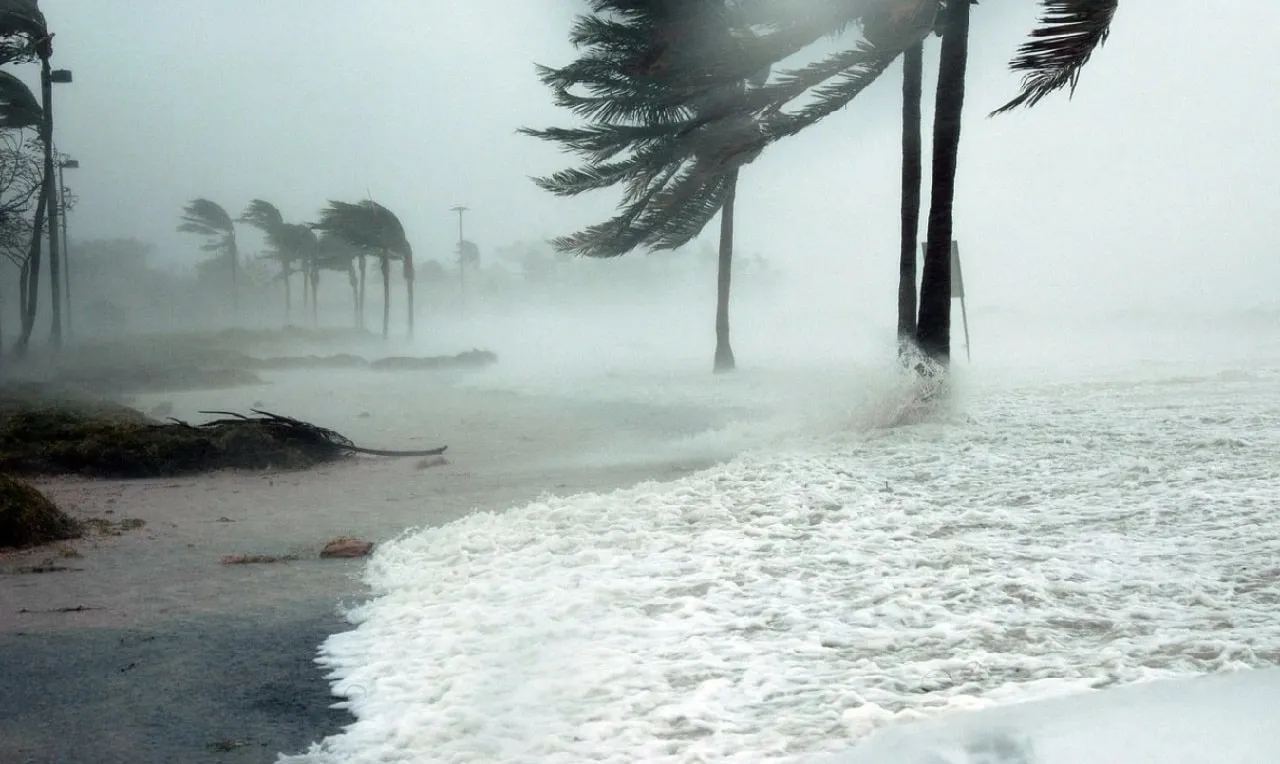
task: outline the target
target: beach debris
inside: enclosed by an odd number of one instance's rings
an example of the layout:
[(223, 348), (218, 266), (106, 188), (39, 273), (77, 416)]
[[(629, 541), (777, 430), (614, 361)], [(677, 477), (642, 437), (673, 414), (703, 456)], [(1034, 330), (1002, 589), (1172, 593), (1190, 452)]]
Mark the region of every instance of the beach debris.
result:
[(126, 478), (173, 476), (226, 469), (302, 469), (356, 454), (387, 457), (426, 457), (442, 455), (447, 447), (410, 450), (373, 449), (355, 445), (350, 439), (330, 429), (253, 407), (251, 415), (220, 411), (200, 411), (219, 418), (196, 425), (171, 417), (163, 423), (130, 408), (101, 401), (0, 400), (0, 471), (25, 475), (77, 473)]
[(435, 467), (448, 465), (450, 462), (443, 456), (436, 455), (427, 457), (422, 459), (415, 464), (416, 469), (426, 469)]
[(287, 554), (276, 555), (256, 554), (244, 554), (226, 555), (221, 558), (220, 564), (228, 565), (269, 564), (273, 563), (290, 562), (296, 561), (300, 559), (299, 555), (292, 553)]
[(343, 536), (332, 539), (326, 543), (320, 554), (320, 558), (357, 558), (366, 556), (371, 553), (373, 546), (372, 542), (352, 537)]
[(0, 547), (26, 548), (63, 540), (78, 538), (84, 533), (81, 524), (57, 507), (53, 502), (32, 485), (13, 476), (0, 474)]

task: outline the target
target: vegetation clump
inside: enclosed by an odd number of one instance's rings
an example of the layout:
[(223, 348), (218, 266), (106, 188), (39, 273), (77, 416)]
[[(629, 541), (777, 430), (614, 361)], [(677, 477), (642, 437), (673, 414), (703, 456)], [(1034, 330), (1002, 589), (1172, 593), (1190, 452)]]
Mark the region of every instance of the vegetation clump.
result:
[(0, 547), (25, 548), (79, 537), (83, 534), (80, 524), (61, 510), (49, 499), (37, 489), (29, 484), (12, 476), (0, 473)]
[(223, 412), (204, 412), (224, 417), (195, 426), (178, 420), (159, 422), (127, 407), (100, 402), (60, 401), (0, 401), (0, 471), (21, 474), (57, 474), (78, 473), (105, 477), (128, 478), (171, 476), (224, 469), (301, 469), (356, 453), (416, 456), (426, 453), (377, 451), (359, 448), (339, 433), (288, 417), (255, 410), (253, 417)]

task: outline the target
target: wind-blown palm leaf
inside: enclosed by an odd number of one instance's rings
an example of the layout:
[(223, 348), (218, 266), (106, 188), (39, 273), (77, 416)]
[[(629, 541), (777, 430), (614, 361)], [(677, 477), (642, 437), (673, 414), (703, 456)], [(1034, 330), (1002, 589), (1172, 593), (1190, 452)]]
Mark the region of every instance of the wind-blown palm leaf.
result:
[(261, 199), (253, 199), (238, 219), (238, 221), (252, 225), (268, 236), (274, 233), (278, 233), (285, 224), (281, 213), (273, 204)]
[(39, 8), (37, 0), (0, 0), (0, 37), (26, 36), (32, 38), (39, 38), (48, 34), (46, 20)]
[(1020, 94), (992, 113), (997, 114), (1008, 112), (1022, 106), (1032, 107), (1050, 94), (1067, 87), (1073, 95), (1082, 69), (1095, 51), (1106, 42), (1119, 0), (1041, 0), (1043, 11), (1038, 27), (1032, 31), (1030, 40), (1022, 45), (1010, 65), (1011, 70), (1025, 72)]
[(35, 0), (0, 0), (0, 64), (35, 60), (37, 56), (36, 42), (48, 36), (47, 23)]
[(376, 252), (385, 252), (398, 257), (411, 256), (411, 250), (402, 225), (397, 217), (387, 208), (369, 199), (355, 204), (332, 200), (322, 212), (319, 222), (313, 225), (316, 229), (329, 234), (355, 247)]
[(198, 233), (210, 236), (228, 235), (234, 232), (234, 223), (224, 208), (212, 201), (204, 198), (198, 198), (190, 202), (184, 207), (181, 224), (178, 230), (184, 232)]
[(0, 128), (26, 128), (40, 125), (43, 113), (40, 103), (26, 84), (8, 72), (0, 71)]

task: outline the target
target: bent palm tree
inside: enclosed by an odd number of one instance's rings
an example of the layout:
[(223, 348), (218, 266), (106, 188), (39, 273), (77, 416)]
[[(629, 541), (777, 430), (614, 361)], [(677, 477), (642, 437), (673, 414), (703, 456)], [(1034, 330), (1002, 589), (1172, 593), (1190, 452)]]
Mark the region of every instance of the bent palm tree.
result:
[(356, 204), (333, 201), (322, 211), (320, 220), (314, 227), (377, 258), (382, 276), (384, 297), (383, 310), (383, 337), (389, 337), (390, 307), (390, 265), (393, 260), (401, 260), (404, 264), (408, 304), (408, 330), (411, 337), (414, 329), (414, 304), (412, 250), (399, 219), (387, 208), (369, 199)]
[(202, 246), (202, 250), (212, 252), (220, 252), (229, 260), (233, 308), (238, 309), (238, 266), (239, 256), (236, 241), (234, 223), (224, 208), (212, 201), (204, 198), (198, 198), (188, 203), (183, 209), (182, 222), (178, 228), (180, 232), (199, 234), (206, 237), (206, 243)]
[[(281, 268), (280, 277), (285, 282), (286, 317), (291, 309), (291, 277), (296, 272), (302, 273), (304, 281), (304, 307), (309, 283), (313, 280), (314, 262), (317, 255), (317, 236), (307, 225), (286, 223), (278, 209), (270, 203), (260, 199), (254, 199), (237, 221), (252, 225), (261, 230), (271, 251), (267, 257), (279, 263)], [(313, 308), (312, 320), (314, 324), (316, 316)]]
[[(761, 131), (755, 117), (729, 113), (734, 103), (752, 89), (763, 87), (770, 71), (767, 66), (717, 87), (703, 88), (695, 84), (716, 65), (716, 57), (669, 55), (661, 45), (672, 39), (696, 39), (699, 50), (729, 51), (739, 38), (753, 37), (737, 3), (716, 3), (696, 8), (637, 7), (627, 0), (593, 0), (595, 15), (579, 17), (572, 33), (573, 42), (587, 49), (579, 60), (561, 69), (540, 68), (542, 80), (556, 91), (556, 102), (591, 120), (586, 128), (521, 129), (521, 133), (557, 143), (587, 159), (585, 166), (535, 180), (543, 188), (564, 197), (621, 184), (625, 188), (620, 213), (611, 220), (552, 241), (558, 250), (599, 258), (617, 257), (643, 246), (655, 249), (676, 249), (697, 237), (717, 213), (721, 219), (717, 280), (715, 372), (730, 371), (736, 366), (730, 343), (729, 305), (733, 248), (733, 218), (739, 169), (750, 157), (726, 168), (723, 157), (737, 154), (737, 146), (758, 140)], [(692, 94), (680, 109), (666, 105)], [(587, 89), (588, 97), (570, 93), (578, 87)]]
[[(809, 3), (779, 3), (774, 0), (740, 0), (745, 25), (757, 34), (740, 36), (732, 45), (717, 44), (691, 17), (652, 21), (623, 39), (612, 39), (632, 21), (654, 12), (620, 0), (591, 0), (593, 10), (614, 9), (623, 19), (591, 18), (574, 26), (574, 43), (602, 45), (602, 51), (543, 77), (557, 88), (557, 101), (588, 118), (622, 125), (641, 148), (639, 155), (612, 161), (618, 153), (598, 130), (560, 131), (562, 143), (595, 157), (594, 175), (575, 179), (584, 187), (600, 187), (646, 177), (644, 164), (662, 155), (673, 156), (732, 120), (755, 119), (760, 130), (726, 145), (704, 164), (700, 180), (724, 176), (757, 156), (767, 145), (798, 133), (844, 107), (930, 32), (928, 23), (905, 24), (928, 12), (928, 0), (832, 0)], [(963, 95), (962, 87), (967, 56), (968, 0), (946, 0), (945, 18), (956, 25), (949, 42), (945, 36), (939, 100), (941, 124), (935, 127), (934, 176), (916, 341), (944, 363), (949, 350), (950, 256), (955, 169)], [(1075, 85), (1084, 64), (1103, 41), (1120, 0), (1039, 0), (1044, 14), (1011, 67), (1026, 74), (1019, 94), (996, 113), (1035, 103), (1049, 94)], [(697, 108), (709, 95), (732, 86), (764, 66), (774, 66), (825, 37), (836, 36), (855, 26), (863, 29), (863, 40), (807, 65), (779, 73), (771, 82), (708, 110)], [(641, 181), (629, 194), (624, 223), (641, 220), (671, 205)], [(597, 91), (587, 96), (569, 92), (573, 84)], [(628, 78), (640, 80), (638, 93), (627, 92)], [(789, 106), (803, 96), (812, 96), (798, 107)], [(876, 35), (887, 27), (902, 34)]]

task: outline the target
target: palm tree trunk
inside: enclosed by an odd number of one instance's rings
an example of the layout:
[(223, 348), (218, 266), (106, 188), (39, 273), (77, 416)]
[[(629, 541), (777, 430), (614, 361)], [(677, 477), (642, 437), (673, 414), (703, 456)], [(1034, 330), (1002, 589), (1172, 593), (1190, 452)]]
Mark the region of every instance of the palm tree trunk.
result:
[(348, 274), (349, 284), (352, 290), (353, 296), (353, 300), (355, 327), (359, 330), (361, 321), (360, 298), (358, 287), (358, 279), (353, 261), (348, 263)]
[(364, 330), (366, 326), (366, 316), (365, 312), (366, 298), (366, 278), (367, 264), (365, 255), (361, 254), (358, 259), (359, 263), (359, 295), (357, 311), (358, 319), (357, 328)]
[(412, 259), (406, 259), (405, 263), (404, 274), (406, 282), (406, 290), (408, 314), (408, 336), (411, 340), (414, 335), (415, 314), (414, 285), (414, 278), (415, 274)]
[(947, 6), (935, 107), (931, 198), (921, 288), (917, 343), (926, 355), (943, 366), (949, 362), (951, 293), (950, 252), (953, 235), (953, 208), (956, 170), (964, 99), (970, 12), (970, 0), (949, 0)]
[(238, 296), (238, 249), (233, 230), (227, 237), (228, 256), (230, 260), (231, 272), (231, 286), (233, 309), (238, 312), (239, 305)]
[(733, 249), (734, 212), (738, 172), (735, 168), (727, 177), (729, 188), (720, 213), (720, 235), (718, 259), (716, 317), (715, 321), (716, 341), (713, 369), (713, 373), (723, 373), (733, 371), (736, 367), (734, 355), (730, 343), (729, 301), (730, 297)]
[(60, 349), (62, 345), (62, 288), (57, 218), (58, 210), (58, 190), (55, 183), (51, 65), (48, 56), (41, 56), (41, 85), (43, 118), (39, 129), (44, 152), (44, 192), (48, 199), (47, 209), (52, 320), (51, 335), (53, 346)]
[(312, 267), (310, 263), (305, 263), (301, 272), (303, 279), (303, 306), (304, 313), (309, 312), (311, 300), (311, 289), (310, 285), (311, 277), (310, 272)]
[(292, 269), (287, 264), (284, 268), (283, 277), (285, 292), (286, 322), (286, 326), (291, 325), (291, 287)]
[(923, 43), (918, 43), (905, 50), (904, 63), (902, 129), (901, 243), (899, 271), (897, 331), (900, 357), (904, 357), (909, 346), (914, 343), (917, 329), (917, 261), (918, 233), (921, 203), (922, 155), (921, 113), (923, 68)]
[(26, 264), (26, 278), (19, 288), (26, 289), (24, 308), (21, 318), (21, 334), (15, 346), (15, 355), (22, 357), (27, 352), (34, 327), (38, 304), (40, 264), (48, 195), (42, 192), (38, 199)]
[(310, 272), (307, 276), (310, 283), (311, 297), (310, 310), (311, 308), (311, 320), (313, 328), (318, 327), (318, 288), (320, 281), (320, 272), (318, 264), (312, 267)]
[(383, 309), (383, 326), (382, 335), (385, 340), (389, 337), (390, 303), (390, 257), (385, 253), (379, 256), (380, 269), (383, 283), (384, 300)]

